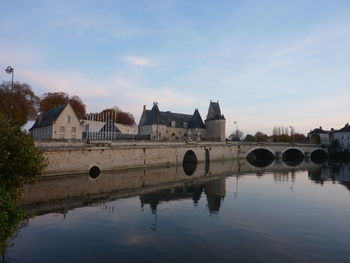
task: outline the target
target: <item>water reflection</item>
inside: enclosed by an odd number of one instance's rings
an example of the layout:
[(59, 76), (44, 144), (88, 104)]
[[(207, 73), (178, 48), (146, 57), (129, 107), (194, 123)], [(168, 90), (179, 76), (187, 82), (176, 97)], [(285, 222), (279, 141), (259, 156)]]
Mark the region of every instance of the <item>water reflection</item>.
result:
[[(231, 160), (231, 161), (204, 163), (198, 163), (196, 168), (192, 176), (188, 176), (182, 167), (173, 166), (148, 169), (128, 170), (106, 173), (102, 173), (97, 179), (91, 180), (88, 175), (79, 175), (68, 177), (43, 179), (34, 185), (25, 186), (24, 198), (20, 204), (30, 213), (36, 215), (60, 211), (64, 216), (71, 209), (92, 204), (101, 203), (127, 197), (140, 195), (141, 205), (149, 204), (152, 211), (155, 211), (159, 203), (168, 200), (184, 199), (192, 198), (195, 205), (197, 204), (204, 192), (206, 194), (208, 206), (210, 213), (216, 213), (220, 210), (221, 203), (225, 195), (225, 182), (221, 179), (226, 176), (239, 175), (246, 173), (253, 173), (259, 176), (263, 176), (265, 172), (288, 173), (296, 168), (291, 168), (280, 162), (275, 162), (267, 168), (255, 167), (245, 160)], [(319, 167), (312, 163), (304, 162), (298, 166), (298, 169), (307, 169)]]
[[(59, 262), (114, 262), (116, 258), (124, 262), (152, 261), (157, 262), (175, 262), (191, 260), (205, 262), (231, 262), (234, 257), (239, 262), (347, 262), (348, 248), (350, 233), (347, 227), (350, 219), (348, 202), (340, 202), (348, 194), (343, 187), (337, 187), (337, 182), (346, 186), (349, 191), (350, 173), (350, 165), (318, 165), (304, 161), (297, 168), (288, 166), (280, 161), (275, 162), (268, 168), (254, 167), (245, 160), (211, 162), (209, 166), (200, 162), (192, 175), (188, 177), (181, 166), (102, 173), (97, 179), (91, 180), (88, 175), (82, 175), (41, 180), (38, 184), (26, 187), (22, 204), (26, 210), (38, 216), (31, 220), (31, 224), (21, 235), (8, 255), (22, 262), (52, 262), (51, 258), (59, 258)], [(327, 189), (316, 186), (310, 181), (322, 184), (331, 181), (333, 203), (329, 203), (328, 197), (324, 194)], [(331, 210), (333, 217), (326, 220), (318, 220), (328, 216)], [(73, 245), (74, 253), (68, 253)]]
[(219, 178), (221, 179), (216, 179), (200, 184), (188, 185), (190, 186), (184, 185), (184, 186), (167, 189), (160, 190), (145, 194), (140, 195), (140, 200), (142, 209), (145, 205), (149, 205), (151, 210), (153, 214), (156, 214), (158, 205), (163, 202), (168, 202), (178, 200), (192, 199), (195, 206), (197, 205), (204, 191), (207, 199), (207, 206), (209, 213), (213, 214), (217, 214), (219, 212), (221, 204), (223, 201), (225, 196), (226, 190), (225, 178)]
[(350, 192), (350, 164), (331, 164), (327, 165), (323, 165), (317, 169), (313, 169), (308, 171), (309, 178), (316, 183), (323, 185), (326, 182), (330, 182), (335, 183), (337, 182), (345, 186)]
[(247, 158), (246, 158), (249, 163), (256, 167), (261, 167), (261, 168), (270, 166), (273, 162), (274, 162), (275, 158), (274, 154), (270, 151), (266, 149), (262, 148), (258, 149), (256, 149), (250, 152), (247, 156)]

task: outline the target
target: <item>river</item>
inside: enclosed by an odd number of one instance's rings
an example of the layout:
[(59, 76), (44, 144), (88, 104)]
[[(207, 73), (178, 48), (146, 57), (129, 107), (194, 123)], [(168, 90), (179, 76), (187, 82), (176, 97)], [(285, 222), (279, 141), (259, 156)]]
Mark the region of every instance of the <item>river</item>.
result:
[(25, 210), (33, 215), (26, 226), (20, 229), (13, 241), (13, 246), (7, 249), (5, 262), (198, 262), (349, 262), (350, 254), (350, 164), (321, 164), (305, 163), (294, 166), (276, 163), (264, 168), (255, 167), (243, 160), (225, 163), (199, 164), (191, 168), (194, 172), (189, 176), (182, 167), (168, 167), (103, 173), (95, 179), (82, 175), (44, 179), (31, 186), (26, 186), (24, 198), (21, 203)]

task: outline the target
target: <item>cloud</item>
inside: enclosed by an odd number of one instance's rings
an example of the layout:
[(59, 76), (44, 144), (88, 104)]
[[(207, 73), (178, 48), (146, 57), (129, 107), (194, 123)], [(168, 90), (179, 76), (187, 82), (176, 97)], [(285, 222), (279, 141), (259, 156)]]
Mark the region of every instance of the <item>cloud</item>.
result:
[(81, 96), (81, 95), (88, 96), (107, 96), (107, 92), (104, 86), (97, 83), (87, 78), (83, 73), (73, 70), (61, 71), (63, 72), (40, 70), (21, 70), (19, 73), (27, 79), (34, 85), (38, 85), (42, 87), (48, 91), (58, 91), (65, 92), (72, 95), (73, 94)]
[(177, 112), (191, 113), (196, 108), (203, 103), (203, 100), (197, 95), (185, 91), (177, 90), (173, 90), (169, 87), (162, 87), (156, 88), (147, 86), (139, 76), (138, 74), (116, 72), (103, 78), (99, 77), (96, 78), (88, 74), (75, 70), (56, 71), (50, 70), (22, 70), (18, 72), (21, 78), (29, 82), (33, 88), (35, 93), (41, 93), (58, 91), (65, 92), (70, 95), (78, 95), (87, 106), (87, 112), (93, 112), (100, 111), (108, 107), (118, 106), (123, 110), (130, 112), (135, 116), (137, 122), (142, 112), (142, 106), (145, 105), (149, 108), (155, 100), (159, 103), (161, 110), (169, 110)]
[(144, 57), (137, 56), (131, 55), (126, 57), (123, 60), (131, 65), (139, 67), (149, 67), (156, 66), (158, 63), (159, 62), (155, 59)]

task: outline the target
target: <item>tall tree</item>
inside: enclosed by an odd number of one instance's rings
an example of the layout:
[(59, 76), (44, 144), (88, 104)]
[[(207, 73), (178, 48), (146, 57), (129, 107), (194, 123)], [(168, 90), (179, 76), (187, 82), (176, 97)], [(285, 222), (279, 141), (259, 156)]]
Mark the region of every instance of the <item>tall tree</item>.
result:
[(237, 129), (237, 130), (230, 134), (228, 138), (229, 140), (234, 141), (241, 141), (242, 137), (243, 139), (244, 134), (241, 130)]
[(15, 82), (13, 86), (13, 91), (11, 94), (11, 82), (3, 82), (0, 86), (0, 109), (4, 115), (10, 117), (11, 113), (11, 104), (12, 106), (12, 118), (18, 125), (22, 126), (29, 120), (35, 120), (37, 114), (37, 110), (39, 102), (39, 98), (33, 92), (30, 85), (26, 83)]
[(258, 130), (254, 136), (256, 141), (259, 142), (265, 142), (267, 141), (267, 137), (266, 134), (263, 133), (259, 131)]
[(247, 134), (244, 140), (244, 141), (249, 142), (254, 142), (256, 140), (254, 136), (250, 134)]
[(60, 92), (54, 92), (52, 93), (48, 92), (50, 93), (45, 93), (42, 97), (40, 103), (40, 109), (39, 107), (40, 112), (44, 112), (63, 104), (68, 103), (70, 103), (76, 114), (79, 119), (81, 119), (85, 117), (86, 113), (86, 106), (82, 101), (80, 97), (76, 95), (69, 97), (68, 93)]

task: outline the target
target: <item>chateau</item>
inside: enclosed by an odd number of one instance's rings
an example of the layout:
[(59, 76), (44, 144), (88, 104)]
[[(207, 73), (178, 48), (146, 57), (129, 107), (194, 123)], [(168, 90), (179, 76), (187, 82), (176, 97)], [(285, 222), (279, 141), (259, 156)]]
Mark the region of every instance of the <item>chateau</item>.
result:
[(219, 141), (223, 141), (226, 139), (225, 132), (225, 123), (226, 121), (224, 117), (221, 113), (220, 107), (218, 102), (210, 102), (206, 120), (204, 123), (197, 108), (192, 115), (179, 113), (173, 113), (169, 111), (160, 111), (157, 103), (154, 103), (151, 110), (147, 110), (145, 105), (139, 123), (139, 134), (144, 135), (150, 135), (150, 140), (175, 141)]

